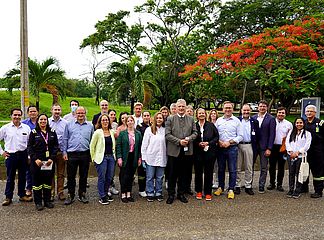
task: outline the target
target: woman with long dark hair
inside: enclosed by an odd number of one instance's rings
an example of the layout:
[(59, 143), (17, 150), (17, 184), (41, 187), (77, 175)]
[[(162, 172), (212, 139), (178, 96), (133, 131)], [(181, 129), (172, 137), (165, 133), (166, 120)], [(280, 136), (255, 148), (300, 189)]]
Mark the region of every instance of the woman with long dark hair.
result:
[(146, 128), (144, 135), (141, 149), (142, 153), (142, 161), (145, 161), (146, 165), (146, 185), (147, 201), (151, 202), (156, 198), (159, 202), (163, 201), (162, 189), (164, 172), (167, 162), (166, 148), (165, 133), (165, 127), (163, 127), (164, 118), (162, 112), (157, 112), (154, 116), (152, 124), (150, 127)]
[(115, 132), (112, 128), (110, 119), (107, 114), (102, 114), (99, 118), (96, 126), (96, 130), (93, 135), (90, 144), (90, 152), (92, 160), (95, 164), (98, 176), (98, 182), (97, 186), (100, 199), (99, 198), (99, 203), (106, 205), (113, 201), (112, 197), (108, 195), (108, 191), (112, 181), (114, 173), (115, 165), (115, 138), (114, 136)]
[(53, 167), (56, 156), (59, 149), (57, 136), (54, 130), (49, 127), (48, 118), (46, 114), (40, 114), (37, 119), (36, 127), (31, 133), (29, 138), (28, 147), (28, 153), (30, 157), (31, 161), (31, 168), (33, 187), (32, 186), (33, 191), (34, 201), (36, 205), (36, 209), (39, 211), (44, 209), (44, 206), (48, 208), (53, 208), (54, 206), (52, 202), (50, 201), (51, 197), (51, 185), (54, 174), (54, 167)]
[(300, 116), (294, 120), (293, 128), (288, 134), (286, 140), (286, 149), (289, 156), (288, 158), (289, 170), (289, 190), (287, 194), (287, 197), (299, 198), (301, 194), (302, 183), (298, 182), (298, 176), (302, 159), (302, 157), (307, 155), (307, 152), (310, 147), (311, 142), (312, 138), (311, 133), (305, 129), (305, 125), (304, 121)]
[(129, 114), (130, 113), (125, 112), (121, 112), (119, 116), (119, 118), (117, 130), (115, 134), (115, 138), (117, 138), (118, 137), (120, 132), (125, 130), (127, 129), (126, 120), (126, 119)]

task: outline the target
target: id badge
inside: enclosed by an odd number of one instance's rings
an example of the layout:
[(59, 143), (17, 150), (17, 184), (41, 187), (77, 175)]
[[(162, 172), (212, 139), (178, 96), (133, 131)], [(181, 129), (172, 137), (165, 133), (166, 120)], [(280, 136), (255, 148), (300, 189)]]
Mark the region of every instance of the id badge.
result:
[(319, 133), (319, 127), (317, 125), (316, 129), (316, 133)]
[(49, 151), (46, 151), (46, 158), (50, 157), (49, 156)]
[(251, 135), (252, 133), (253, 137), (255, 135), (255, 131), (252, 131)]

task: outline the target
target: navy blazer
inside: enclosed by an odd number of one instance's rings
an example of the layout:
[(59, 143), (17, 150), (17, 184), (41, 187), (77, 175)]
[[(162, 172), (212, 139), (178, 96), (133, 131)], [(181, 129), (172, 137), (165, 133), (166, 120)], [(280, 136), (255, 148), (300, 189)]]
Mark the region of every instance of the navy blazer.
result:
[[(266, 113), (263, 120), (260, 128), (259, 129), (258, 146), (259, 150), (263, 151), (268, 150), (266, 149), (272, 150), (275, 138), (276, 132), (276, 122), (274, 117), (268, 113)], [(257, 114), (252, 117), (252, 119), (253, 117), (256, 121), (258, 117), (258, 114)]]
[[(259, 124), (258, 120), (251, 117), (249, 119), (251, 127), (251, 141), (253, 152), (253, 159), (255, 159), (257, 155), (257, 144), (259, 136)], [(243, 117), (242, 116), (238, 116), (239, 120), (242, 122)], [(252, 134), (253, 131), (256, 134)]]

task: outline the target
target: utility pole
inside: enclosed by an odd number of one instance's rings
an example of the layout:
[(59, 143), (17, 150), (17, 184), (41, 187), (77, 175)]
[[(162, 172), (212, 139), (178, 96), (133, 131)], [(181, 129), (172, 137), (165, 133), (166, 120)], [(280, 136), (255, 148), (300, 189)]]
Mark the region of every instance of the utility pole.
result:
[(21, 88), (20, 86), (21, 92), (21, 108), (23, 111), (23, 118), (26, 118), (27, 113), (27, 109), (29, 105), (29, 90), (28, 69), (28, 38), (27, 17), (27, 0), (20, 0), (20, 54), (21, 76)]

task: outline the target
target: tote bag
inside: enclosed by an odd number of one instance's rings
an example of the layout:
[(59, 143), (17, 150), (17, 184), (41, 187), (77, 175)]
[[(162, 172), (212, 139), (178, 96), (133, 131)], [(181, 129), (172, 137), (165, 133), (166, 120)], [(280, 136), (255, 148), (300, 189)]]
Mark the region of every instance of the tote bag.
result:
[(305, 153), (303, 153), (302, 156), (302, 161), (300, 166), (298, 178), (298, 182), (302, 183), (306, 181), (309, 175), (309, 165), (307, 161), (307, 159)]

